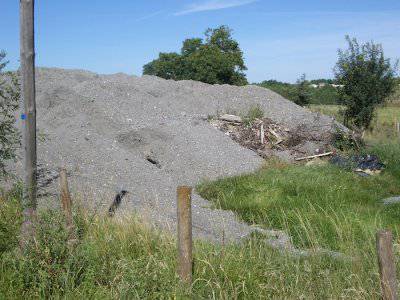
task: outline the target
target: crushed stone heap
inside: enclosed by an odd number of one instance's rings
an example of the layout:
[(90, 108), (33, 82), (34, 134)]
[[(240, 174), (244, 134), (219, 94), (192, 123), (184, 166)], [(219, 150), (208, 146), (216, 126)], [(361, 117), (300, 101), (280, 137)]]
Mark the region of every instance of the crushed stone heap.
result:
[[(263, 159), (255, 152), (241, 146), (221, 131), (213, 127), (207, 120), (207, 116), (225, 113), (244, 112), (256, 104), (264, 111), (265, 117), (291, 130), (301, 127), (312, 135), (312, 139), (326, 142), (334, 128), (334, 121), (329, 117), (313, 113), (287, 100), (270, 90), (256, 86), (237, 87), (226, 85), (211, 85), (193, 81), (172, 81), (150, 76), (137, 77), (124, 74), (100, 75), (88, 71), (41, 68), (37, 71), (38, 160), (41, 184), (40, 193), (43, 197), (39, 201), (39, 206), (52, 206), (53, 198), (44, 196), (58, 194), (57, 169), (63, 165), (69, 172), (70, 188), (76, 201), (80, 200), (97, 212), (106, 214), (111, 201), (119, 190), (124, 189), (130, 192), (124, 199), (117, 213), (136, 211), (144, 219), (165, 229), (176, 230), (176, 189), (178, 185), (195, 185), (202, 181), (254, 171), (262, 165)], [(252, 228), (238, 220), (232, 212), (212, 209), (209, 202), (194, 193), (193, 200), (194, 236), (216, 241), (227, 240), (236, 240), (248, 235)], [(22, 164), (18, 161), (17, 170), (21, 171)]]

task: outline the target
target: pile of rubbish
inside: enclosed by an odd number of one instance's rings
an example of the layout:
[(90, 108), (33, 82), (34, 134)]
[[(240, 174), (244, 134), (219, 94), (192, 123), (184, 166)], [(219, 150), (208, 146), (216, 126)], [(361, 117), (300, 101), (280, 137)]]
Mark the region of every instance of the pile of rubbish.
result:
[[(361, 176), (366, 176), (379, 174), (385, 167), (378, 156), (369, 154), (363, 155), (355, 155), (347, 156), (338, 154), (335, 148), (328, 144), (319, 143), (309, 138), (306, 133), (299, 128), (296, 130), (291, 130), (286, 127), (276, 123), (267, 118), (251, 120), (244, 120), (240, 117), (235, 115), (225, 114), (209, 121), (216, 128), (222, 131), (236, 142), (245, 147), (254, 151), (263, 158), (267, 158), (272, 155), (279, 156), (278, 153), (288, 152), (292, 157), (292, 161), (307, 161), (306, 166), (318, 165), (330, 163), (356, 173)], [(321, 160), (329, 156), (330, 160)]]
[(236, 142), (245, 147), (254, 151), (260, 156), (264, 158), (275, 156), (282, 158), (279, 154), (287, 154), (284, 160), (291, 161), (298, 161), (311, 158), (331, 155), (333, 149), (328, 143), (314, 140), (300, 127), (295, 130), (292, 130), (285, 126), (277, 123), (268, 118), (257, 119), (253, 120), (246, 120), (236, 115), (225, 114), (209, 121), (214, 127), (223, 132)]

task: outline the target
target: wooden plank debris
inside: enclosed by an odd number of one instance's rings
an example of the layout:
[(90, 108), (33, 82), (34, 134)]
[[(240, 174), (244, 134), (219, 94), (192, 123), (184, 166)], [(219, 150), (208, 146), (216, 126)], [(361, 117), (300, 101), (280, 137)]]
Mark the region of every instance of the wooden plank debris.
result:
[(327, 152), (325, 153), (314, 155), (304, 157), (296, 158), (294, 159), (297, 161), (298, 161), (310, 159), (314, 159), (315, 158), (329, 156), (331, 155), (335, 152)]

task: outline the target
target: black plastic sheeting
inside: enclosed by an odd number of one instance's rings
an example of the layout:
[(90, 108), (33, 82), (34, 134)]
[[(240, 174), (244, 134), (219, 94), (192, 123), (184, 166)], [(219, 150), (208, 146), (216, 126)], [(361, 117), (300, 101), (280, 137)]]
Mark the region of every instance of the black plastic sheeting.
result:
[(335, 155), (330, 159), (330, 163), (331, 163), (345, 169), (352, 170), (363, 176), (367, 176), (374, 172), (380, 171), (384, 169), (385, 165), (382, 163), (377, 155), (369, 154), (364, 155), (356, 155), (348, 156)]

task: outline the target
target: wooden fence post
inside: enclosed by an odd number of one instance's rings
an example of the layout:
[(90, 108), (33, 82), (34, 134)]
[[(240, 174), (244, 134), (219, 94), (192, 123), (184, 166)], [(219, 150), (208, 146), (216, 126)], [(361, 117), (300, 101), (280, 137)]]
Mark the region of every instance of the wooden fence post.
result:
[(34, 40), (34, 0), (20, 0), (20, 55), (22, 84), (21, 89), (21, 94), (23, 101), (23, 112), (21, 116), (23, 124), (24, 172), (24, 186), (22, 203), (23, 205), (23, 222), (21, 228), (21, 237), (20, 242), (21, 248), (24, 248), (28, 241), (33, 238), (35, 231), (34, 222), (36, 209), (37, 179), (37, 160), (36, 137), (36, 113), (35, 90), (35, 63)]
[(72, 237), (73, 227), (72, 206), (72, 202), (69, 190), (66, 170), (63, 167), (60, 171), (60, 191), (62, 206), (63, 211), (64, 215), (65, 215), (67, 228), (70, 235), (70, 240)]
[(192, 282), (192, 265), (193, 261), (192, 254), (192, 226), (191, 203), (191, 198), (192, 188), (185, 186), (181, 186), (177, 188), (177, 220), (178, 242), (178, 267), (177, 271), (182, 281), (190, 285)]
[(379, 230), (376, 235), (376, 241), (378, 260), (380, 277), (381, 283), (382, 295), (382, 299), (387, 300), (393, 300), (397, 299), (397, 290), (396, 269), (393, 251), (392, 241), (393, 237), (391, 231), (385, 230)]

